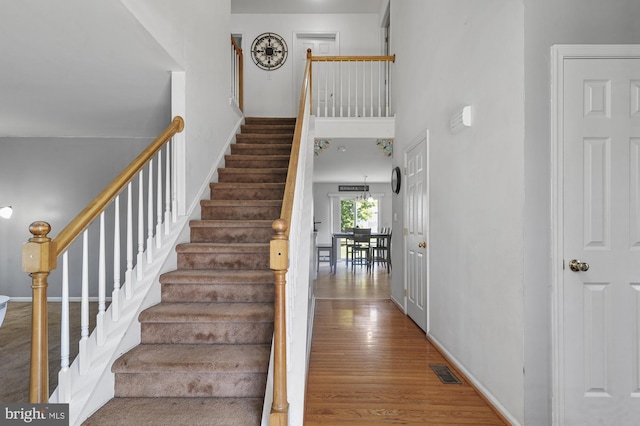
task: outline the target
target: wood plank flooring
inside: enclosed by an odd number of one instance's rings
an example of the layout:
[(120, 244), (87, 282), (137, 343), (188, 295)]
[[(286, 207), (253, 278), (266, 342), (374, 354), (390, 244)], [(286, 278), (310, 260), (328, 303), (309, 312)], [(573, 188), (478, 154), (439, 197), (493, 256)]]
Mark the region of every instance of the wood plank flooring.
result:
[[(0, 402), (7, 403), (24, 403), (29, 402), (29, 386), (31, 342), (31, 302), (9, 301), (7, 313), (0, 331)], [(49, 350), (50, 394), (55, 389), (60, 368), (60, 303), (50, 301), (47, 306), (49, 326), (48, 331)], [(71, 339), (70, 354), (72, 361), (78, 353), (78, 343), (80, 336), (80, 302), (72, 302), (70, 306), (70, 333)], [(90, 331), (95, 327), (95, 317), (97, 310), (97, 303), (91, 302), (90, 307)]]
[(504, 425), (505, 423), (475, 390), (456, 372), (463, 384), (442, 384), (430, 367), (431, 364), (448, 364), (441, 354), (430, 344), (425, 335), (389, 298), (389, 274), (375, 270), (370, 279), (365, 271), (354, 274), (342, 266), (334, 276), (322, 269), (315, 283), (316, 307), (305, 406), (304, 426), (325, 425), (378, 425), (385, 424), (426, 425)]

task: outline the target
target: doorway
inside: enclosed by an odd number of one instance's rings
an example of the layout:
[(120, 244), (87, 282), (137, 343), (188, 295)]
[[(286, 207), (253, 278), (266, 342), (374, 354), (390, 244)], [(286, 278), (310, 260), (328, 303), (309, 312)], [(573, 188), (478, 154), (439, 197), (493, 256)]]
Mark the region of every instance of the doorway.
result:
[[(339, 32), (299, 32), (294, 34), (293, 47), (294, 72), (293, 74), (293, 105), (297, 107), (300, 95), (300, 90), (306, 62), (307, 49), (311, 49), (313, 56), (335, 56), (339, 55)], [(328, 99), (325, 95), (320, 99)]]
[(640, 416), (640, 46), (586, 46), (554, 46), (552, 133), (553, 195), (556, 205), (553, 215), (553, 319), (554, 401), (553, 424), (580, 425), (612, 424), (633, 425)]

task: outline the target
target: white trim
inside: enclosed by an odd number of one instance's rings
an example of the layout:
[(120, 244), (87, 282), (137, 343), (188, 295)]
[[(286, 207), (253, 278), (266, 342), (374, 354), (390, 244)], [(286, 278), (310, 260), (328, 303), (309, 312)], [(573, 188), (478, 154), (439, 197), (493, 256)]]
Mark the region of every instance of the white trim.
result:
[(455, 367), (463, 373), (466, 379), (474, 385), (478, 391), (482, 393), (484, 397), (488, 399), (496, 410), (497, 410), (509, 421), (512, 426), (519, 426), (521, 425), (516, 418), (512, 416), (493, 394), (472, 375), (470, 371), (465, 368), (462, 363), (457, 360), (433, 335), (427, 333), (430, 342), (440, 350), (446, 357), (448, 361), (455, 365)]
[(552, 384), (552, 424), (559, 426), (564, 424), (564, 375), (563, 362), (564, 358), (563, 311), (563, 222), (563, 136), (563, 122), (564, 61), (568, 59), (597, 59), (640, 58), (640, 45), (630, 45), (555, 45), (551, 47), (551, 161), (551, 248), (551, 271), (552, 287), (551, 316)]

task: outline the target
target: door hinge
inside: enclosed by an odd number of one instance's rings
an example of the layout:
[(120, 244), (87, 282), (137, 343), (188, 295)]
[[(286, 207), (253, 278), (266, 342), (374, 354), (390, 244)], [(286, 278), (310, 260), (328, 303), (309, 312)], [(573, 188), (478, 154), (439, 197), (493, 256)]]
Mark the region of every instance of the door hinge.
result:
[(562, 268), (564, 271), (565, 267), (565, 261), (563, 258), (562, 264)]
[(404, 292), (404, 297), (407, 297), (407, 290), (405, 287)]

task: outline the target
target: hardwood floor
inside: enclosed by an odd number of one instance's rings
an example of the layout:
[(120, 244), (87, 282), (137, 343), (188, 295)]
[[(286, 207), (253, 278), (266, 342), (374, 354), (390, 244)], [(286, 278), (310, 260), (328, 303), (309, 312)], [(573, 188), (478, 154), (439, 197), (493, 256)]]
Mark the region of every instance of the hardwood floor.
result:
[[(29, 401), (29, 381), (31, 338), (31, 303), (10, 301), (5, 319), (0, 330), (0, 402), (7, 403), (25, 403)], [(50, 394), (55, 389), (60, 368), (60, 303), (50, 302), (47, 305), (49, 325), (48, 334), (49, 348)], [(79, 351), (77, 343), (80, 337), (80, 303), (74, 302), (70, 304), (70, 322), (72, 326), (70, 330), (71, 342), (75, 342), (70, 345), (70, 355), (73, 360)], [(90, 307), (90, 329), (94, 328), (97, 309), (97, 303), (91, 302)]]
[(317, 298), (305, 404), (304, 426), (325, 425), (427, 424), (432, 425), (507, 425), (474, 389), (453, 369), (462, 384), (443, 384), (429, 366), (433, 364), (447, 364), (446, 360), (427, 340), (423, 331), (401, 312), (389, 298), (389, 274), (375, 270), (370, 279), (365, 271), (353, 274), (342, 265), (334, 276), (321, 268), (314, 287)]

